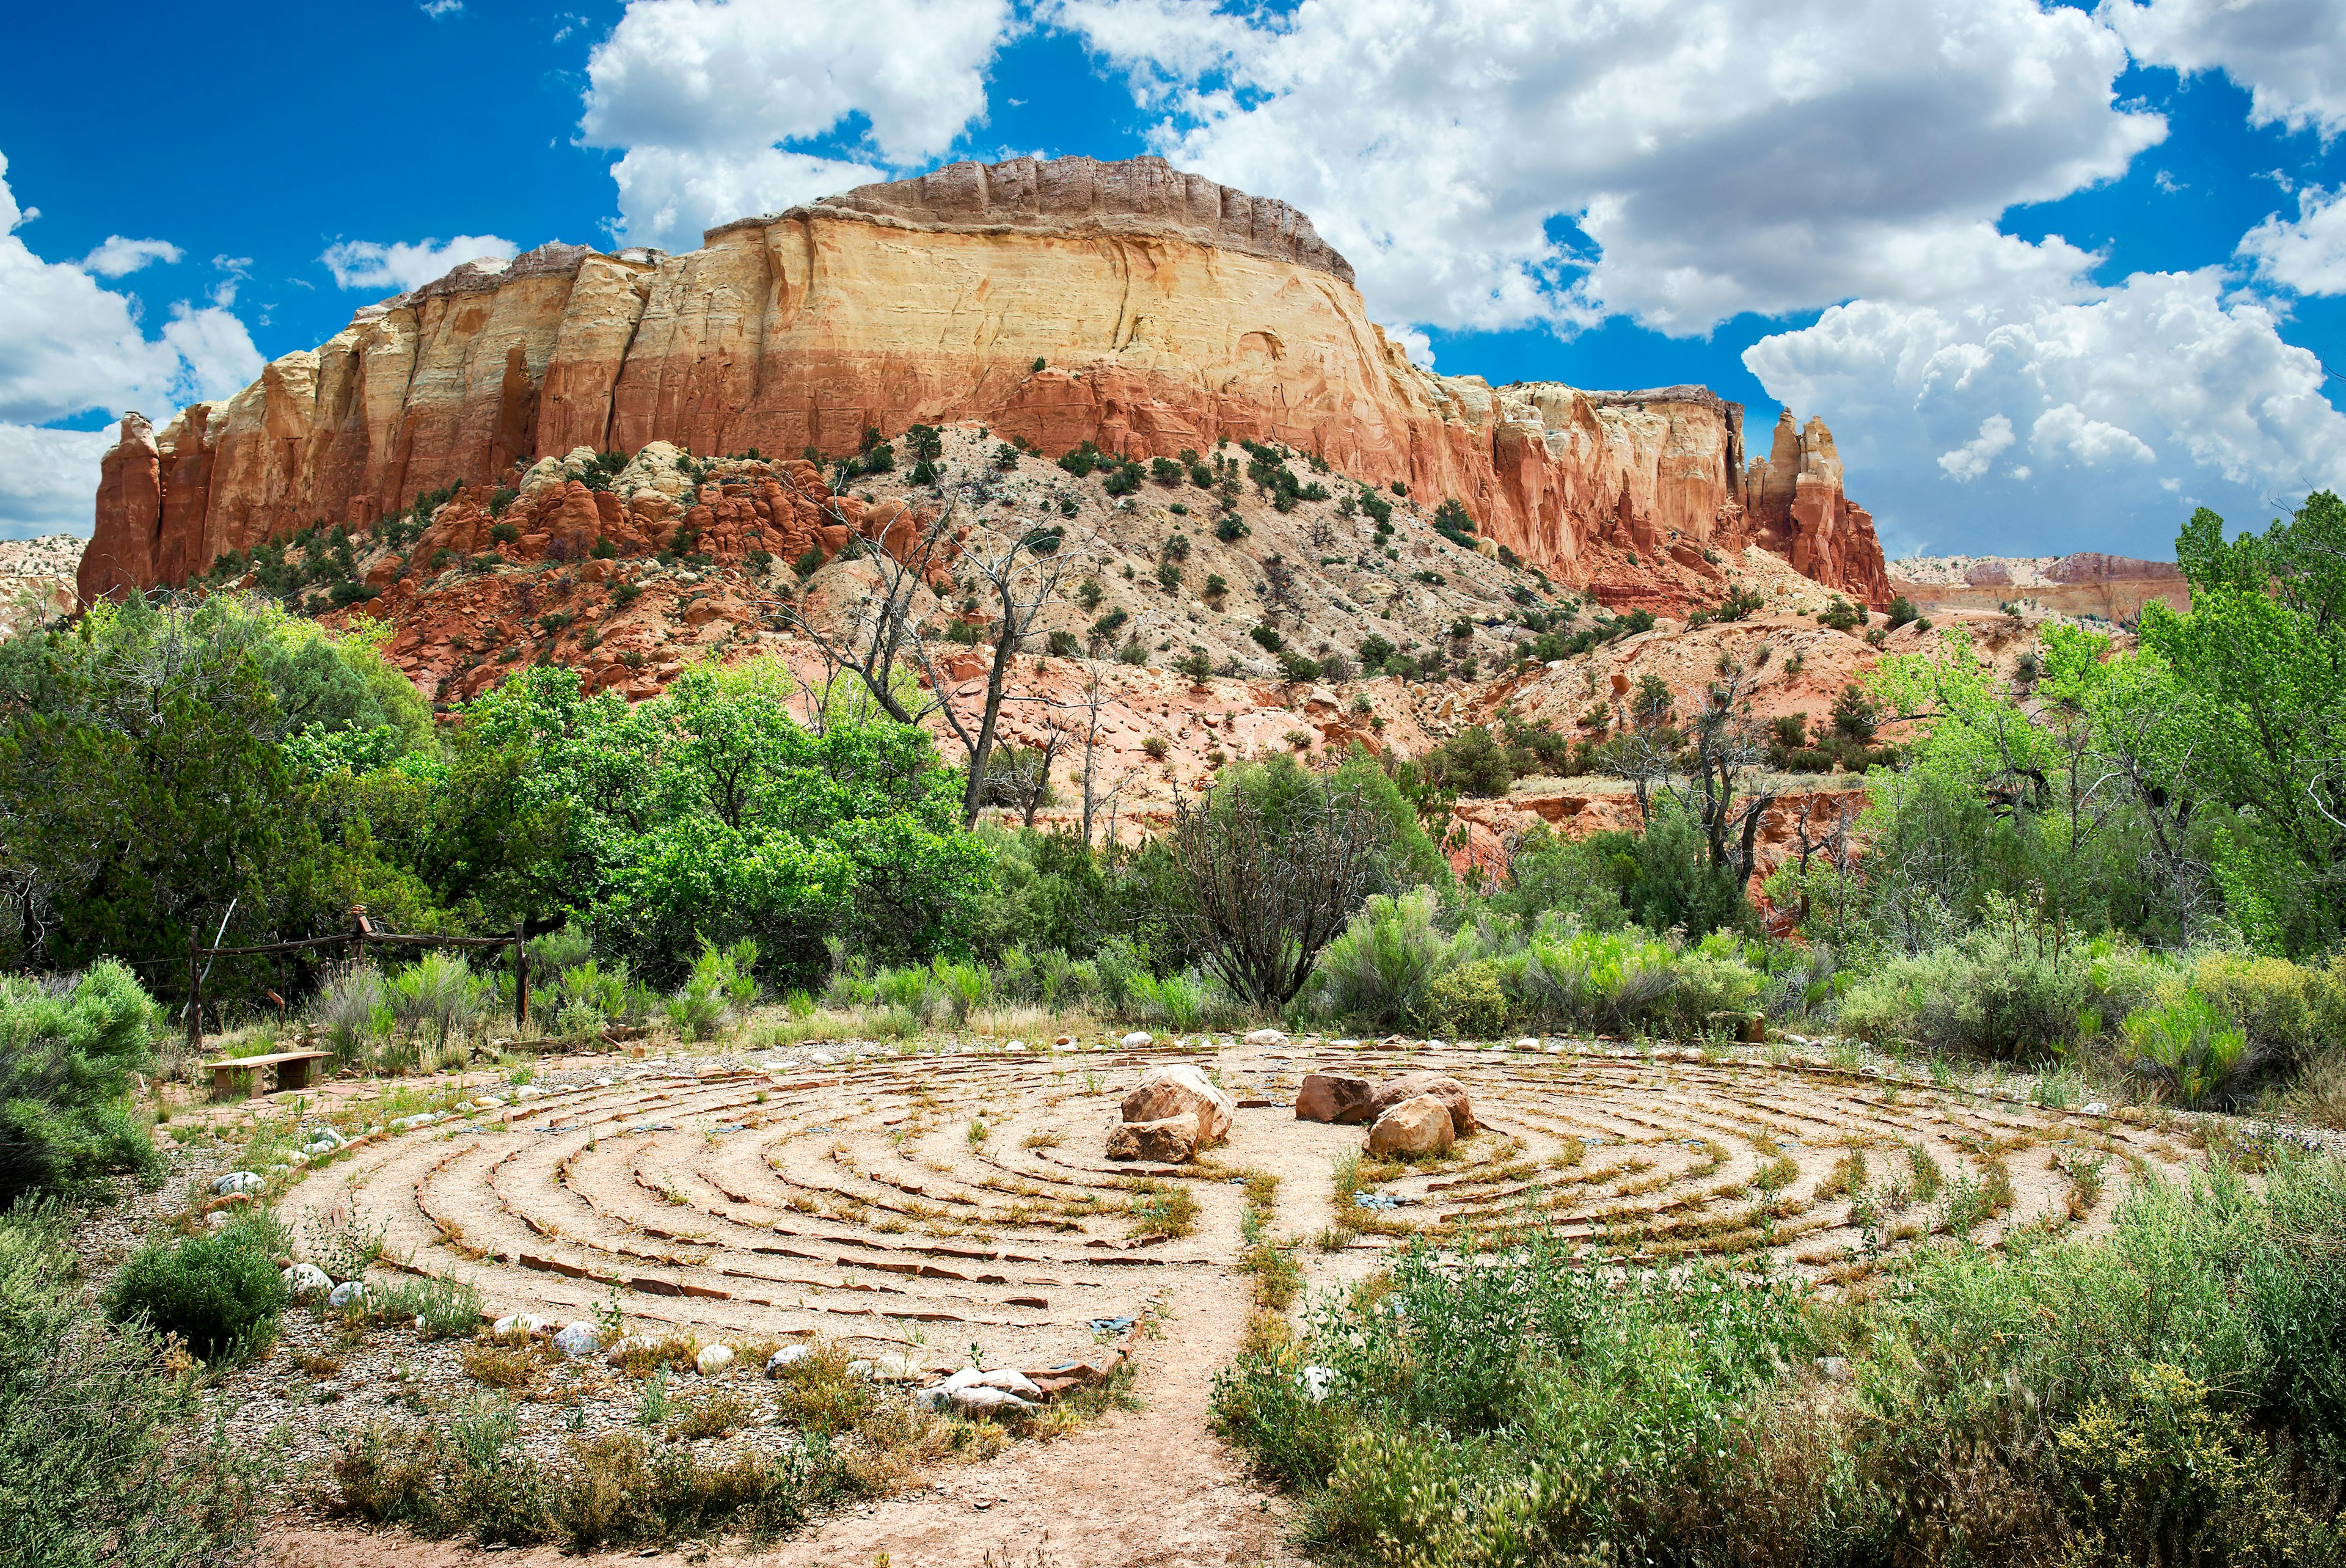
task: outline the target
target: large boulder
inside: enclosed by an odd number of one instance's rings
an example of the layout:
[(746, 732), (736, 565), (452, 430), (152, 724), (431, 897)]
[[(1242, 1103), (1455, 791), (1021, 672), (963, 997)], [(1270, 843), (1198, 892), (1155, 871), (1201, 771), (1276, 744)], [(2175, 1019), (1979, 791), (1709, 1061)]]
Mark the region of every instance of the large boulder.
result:
[(1199, 1128), (1198, 1147), (1208, 1147), (1220, 1143), (1228, 1136), (1235, 1106), (1232, 1097), (1209, 1081), (1203, 1071), (1191, 1064), (1175, 1064), (1151, 1068), (1121, 1102), (1121, 1119), (1127, 1124), (1160, 1121), (1187, 1113), (1196, 1115)]
[(1479, 1125), (1473, 1113), (1469, 1098), (1463, 1085), (1446, 1074), (1419, 1072), (1402, 1074), (1377, 1086), (1369, 1104), (1369, 1115), (1372, 1120), (1407, 1100), (1428, 1095), (1443, 1102), (1450, 1112), (1454, 1135), (1464, 1136), (1479, 1129)]
[(1375, 1087), (1365, 1078), (1342, 1074), (1312, 1073), (1303, 1076), (1295, 1105), (1296, 1119), (1340, 1125), (1357, 1125), (1372, 1120), (1371, 1105)]
[(1177, 1115), (1151, 1121), (1122, 1123), (1110, 1132), (1106, 1156), (1112, 1160), (1143, 1160), (1165, 1164), (1183, 1164), (1196, 1156), (1200, 1137), (1199, 1119), (1195, 1113), (1184, 1112)]
[(1450, 1107), (1440, 1099), (1427, 1094), (1408, 1099), (1385, 1110), (1371, 1126), (1367, 1149), (1373, 1156), (1411, 1158), (1444, 1154), (1453, 1146), (1455, 1137)]

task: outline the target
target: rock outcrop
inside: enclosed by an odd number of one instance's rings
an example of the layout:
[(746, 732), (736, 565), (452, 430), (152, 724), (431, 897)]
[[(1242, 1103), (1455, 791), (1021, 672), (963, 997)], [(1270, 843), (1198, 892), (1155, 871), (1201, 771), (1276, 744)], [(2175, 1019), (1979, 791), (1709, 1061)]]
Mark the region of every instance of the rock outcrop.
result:
[(1888, 565), (1888, 581), (1892, 593), (1907, 596), (1923, 614), (1939, 615), (1960, 611), (1994, 611), (2007, 605), (2031, 606), (2059, 615), (2127, 623), (2138, 619), (2145, 606), (2157, 600), (2181, 613), (2189, 610), (2189, 587), (2177, 565), (2088, 552), (2059, 557), (2023, 558), (1958, 556), (1904, 559)]
[(1245, 438), (1282, 442), (1358, 480), (1465, 504), (1483, 535), (1568, 584), (1634, 603), (1644, 567), (1662, 555), (1768, 544), (1831, 588), (1882, 600), (1881, 556), (1865, 514), (1847, 504), (1821, 423), (1795, 437), (1790, 476), (1742, 463), (1741, 408), (1695, 387), (1603, 394), (1543, 382), (1501, 388), (1420, 368), (1368, 318), (1347, 264), (1295, 209), (1139, 158), (1114, 164), (1081, 158), (962, 165), (716, 228), (687, 255), (548, 244), (505, 263), (470, 262), (427, 287), (363, 309), (326, 345), (285, 355), (225, 402), (191, 405), (158, 435), (134, 415), (107, 461), (80, 586), (86, 596), (181, 581), (217, 557), (322, 521), (361, 528), (450, 485), (496, 485), (544, 455), (671, 443), (696, 454), (852, 453), (864, 430), (971, 418), (1055, 454), (1084, 442), (1143, 458)]

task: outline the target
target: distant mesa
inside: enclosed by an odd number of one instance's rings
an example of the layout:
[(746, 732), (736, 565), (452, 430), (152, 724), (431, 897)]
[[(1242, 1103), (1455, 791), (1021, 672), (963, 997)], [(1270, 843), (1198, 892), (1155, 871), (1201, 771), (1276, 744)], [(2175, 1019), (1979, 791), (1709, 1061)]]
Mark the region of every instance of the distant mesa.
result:
[(1831, 436), (1820, 420), (1778, 422), (1766, 457), (1746, 460), (1741, 407), (1695, 386), (1606, 393), (1545, 382), (1505, 386), (1425, 371), (1367, 316), (1349, 264), (1295, 208), (1176, 170), (1162, 159), (969, 162), (712, 229), (691, 253), (547, 244), (507, 261), (470, 262), (412, 292), (364, 308), (327, 344), (282, 356), (232, 398), (191, 405), (160, 431), (129, 414), (103, 465), (95, 531), (78, 574), (84, 597), (187, 581), (216, 558), (322, 521), (362, 528), (448, 484), (495, 483), (544, 455), (672, 443), (697, 454), (852, 453), (864, 428), (974, 420), (1055, 455), (1086, 441), (1138, 458), (1210, 449), (1222, 440), (1278, 441), (1374, 486), (1398, 483), (1421, 502), (1460, 499), (1485, 540), (1614, 605), (1683, 603), (1687, 566), (1760, 544), (1825, 585), (1885, 606), (1892, 591), (1870, 514), (1848, 500)]
[(2138, 619), (2146, 604), (2157, 600), (2182, 613), (2190, 607), (2188, 585), (2176, 564), (2136, 559), (2095, 552), (2083, 552), (2064, 556), (2026, 558), (1962, 555), (1907, 558), (1888, 564), (1889, 582), (1893, 593), (1908, 597), (1923, 614), (1996, 610), (2008, 604), (2027, 605), (2066, 616), (2128, 623)]

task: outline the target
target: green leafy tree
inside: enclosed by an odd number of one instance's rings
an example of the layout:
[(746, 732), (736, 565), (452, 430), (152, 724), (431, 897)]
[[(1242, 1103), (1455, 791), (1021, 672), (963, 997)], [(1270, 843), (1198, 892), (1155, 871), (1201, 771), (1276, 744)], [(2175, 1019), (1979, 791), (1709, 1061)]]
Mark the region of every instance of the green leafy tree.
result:
[(2145, 607), (2141, 639), (2172, 671), (2191, 746), (2185, 772), (2191, 783), (2237, 813), (2219, 838), (2216, 870), (2234, 917), (2255, 942), (2294, 953), (2327, 946), (2346, 932), (2346, 504), (2326, 490), (2311, 495), (2290, 520), (2228, 543), (2219, 515), (2200, 507), (2178, 536), (2178, 559), (2192, 590), (2192, 610), (2185, 616), (2157, 603)]

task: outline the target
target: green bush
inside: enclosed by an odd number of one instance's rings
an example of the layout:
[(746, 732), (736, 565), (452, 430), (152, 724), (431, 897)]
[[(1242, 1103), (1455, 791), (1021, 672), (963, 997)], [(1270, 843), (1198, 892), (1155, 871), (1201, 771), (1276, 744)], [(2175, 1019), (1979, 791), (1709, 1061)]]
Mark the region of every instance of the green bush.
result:
[(1456, 1038), (1490, 1039), (1505, 1029), (1512, 1011), (1511, 1000), (1504, 982), (1506, 968), (1497, 960), (1483, 959), (1436, 975), (1428, 989), (1420, 1011), (1425, 1027)]
[(107, 1313), (117, 1323), (144, 1322), (158, 1333), (178, 1335), (192, 1354), (203, 1359), (247, 1356), (266, 1339), (285, 1303), (285, 1291), (270, 1247), (277, 1228), (265, 1214), (239, 1218), (218, 1234), (148, 1243), (130, 1257), (106, 1294)]
[[(2151, 1182), (2127, 1199), (2107, 1236), (2079, 1240), (2014, 1230), (1998, 1252), (1962, 1245), (1925, 1248), (1883, 1292), (1824, 1308), (1797, 1282), (1704, 1264), (1665, 1272), (1595, 1270), (1541, 1230), (1464, 1269), (1421, 1241), (1381, 1281), (1318, 1301), (1301, 1343), (1259, 1339), (1217, 1382), (1212, 1403), (1220, 1426), (1262, 1472), (1300, 1492), (1304, 1535), (1347, 1561), (1450, 1568), (1612, 1561), (1719, 1563), (2337, 1563), (2341, 1350), (2346, 1344), (2346, 1164), (2299, 1156), (2271, 1169), (2262, 1196), (2221, 1169), (2187, 1188)], [(1828, 1349), (1850, 1358), (1855, 1380), (1838, 1395), (1808, 1370)]]
[(1836, 1013), (1841, 1030), (1881, 1044), (1997, 1060), (2040, 1060), (2099, 1038), (2106, 1023), (2151, 1000), (2152, 972), (2099, 960), (2086, 944), (2057, 945), (2031, 937), (1976, 930), (1916, 955), (1895, 955), (1855, 982)]
[(136, 1326), (114, 1330), (84, 1304), (64, 1214), (52, 1206), (26, 1204), (0, 1217), (0, 1532), (8, 1560), (27, 1568), (187, 1568), (230, 1561), (250, 1534), (257, 1470), (228, 1441), (224, 1429), (201, 1422), (197, 1380), (166, 1375), (156, 1339)]
[(1356, 1020), (1372, 1030), (1389, 1030), (1419, 1016), (1435, 978), (1457, 962), (1458, 942), (1436, 925), (1437, 899), (1432, 888), (1419, 887), (1397, 895), (1373, 895), (1323, 952), (1317, 972), (1316, 1003), (1331, 1016)]
[(349, 1437), (333, 1464), (333, 1511), (375, 1523), (402, 1525), (429, 1538), (467, 1537), (488, 1545), (559, 1544), (575, 1552), (738, 1533), (761, 1543), (805, 1522), (816, 1511), (852, 1500), (864, 1490), (844, 1458), (822, 1431), (810, 1431), (782, 1456), (747, 1451), (725, 1458), (702, 1458), (686, 1445), (654, 1445), (632, 1431), (572, 1438), (558, 1461), (537, 1460), (520, 1448), (518, 1420), (509, 1400), (482, 1393), (443, 1423), (398, 1430), (380, 1423)]
[(728, 1020), (739, 1016), (755, 1004), (760, 988), (754, 973), (759, 951), (756, 942), (744, 937), (722, 951), (704, 939), (699, 952), (682, 985), (668, 999), (665, 1011), (670, 1023), (686, 1042), (711, 1037)]
[(2151, 1007), (2130, 1012), (2124, 1019), (2123, 1033), (2136, 1054), (2134, 1068), (2170, 1088), (2180, 1104), (2194, 1109), (2229, 1102), (2235, 1078), (2252, 1064), (2247, 1037), (2241, 1028), (2229, 1024), (2207, 997), (2195, 987), (2187, 987), (2180, 994)]
[(128, 1103), (133, 1074), (148, 1067), (154, 1004), (126, 967), (107, 961), (92, 968), (62, 992), (26, 978), (0, 975), (0, 1209), (32, 1189), (77, 1193), (114, 1172), (152, 1173), (158, 1163), (153, 1145)]

